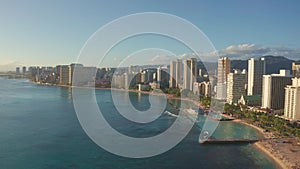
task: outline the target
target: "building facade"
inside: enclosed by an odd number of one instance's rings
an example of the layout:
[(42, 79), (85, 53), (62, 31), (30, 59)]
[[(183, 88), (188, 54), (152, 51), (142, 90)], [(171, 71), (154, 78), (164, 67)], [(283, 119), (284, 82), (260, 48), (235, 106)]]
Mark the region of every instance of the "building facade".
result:
[(262, 95), (262, 82), (263, 76), (265, 73), (265, 60), (264, 58), (258, 59), (250, 58), (252, 59), (248, 60), (248, 77), (247, 94), (250, 95)]
[(69, 73), (70, 66), (68, 65), (60, 65), (56, 67), (60, 68), (59, 69), (59, 84), (62, 85), (70, 85), (70, 78), (71, 80)]
[(285, 98), (285, 87), (292, 84), (292, 77), (289, 70), (280, 70), (280, 74), (264, 75), (263, 78), (263, 82), (262, 101), (262, 106), (263, 108), (267, 108), (275, 110), (279, 110), (284, 108)]
[(294, 77), (300, 77), (300, 63), (293, 62), (292, 65), (292, 73)]
[(22, 68), (22, 72), (24, 75), (27, 71), (27, 69), (24, 65)]
[(285, 117), (291, 120), (300, 120), (300, 78), (293, 78), (292, 81), (292, 85), (288, 85), (285, 89), (285, 100), (284, 113), (284, 117)]
[(169, 88), (175, 88), (176, 86), (176, 79), (175, 81), (176, 77), (176, 61), (171, 61), (170, 66), (170, 77)]
[(16, 67), (16, 74), (20, 74), (20, 67)]
[(222, 100), (226, 100), (227, 94), (227, 77), (230, 72), (231, 68), (231, 63), (229, 59), (230, 58), (225, 57), (218, 59), (218, 67), (217, 84), (217, 99)]
[(183, 68), (184, 66), (183, 73), (183, 89), (187, 89), (191, 91), (193, 90), (193, 86), (194, 82), (196, 82), (198, 74), (197, 61), (197, 59), (195, 58), (190, 58), (192, 59), (184, 60)]
[(243, 70), (242, 72), (239, 70), (234, 70), (234, 72), (233, 73), (229, 73), (227, 79), (227, 100), (226, 98), (227, 103), (232, 104), (236, 104), (241, 97), (241, 96), (246, 94), (246, 87), (245, 89), (246, 83), (246, 70)]

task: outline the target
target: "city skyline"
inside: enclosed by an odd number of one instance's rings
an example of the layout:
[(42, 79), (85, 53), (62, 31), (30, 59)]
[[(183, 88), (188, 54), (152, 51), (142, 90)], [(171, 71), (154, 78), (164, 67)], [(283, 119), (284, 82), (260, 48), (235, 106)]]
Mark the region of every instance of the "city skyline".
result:
[[(1, 20), (4, 26), (0, 34), (2, 38), (0, 42), (2, 49), (0, 53), (0, 69), (6, 69), (11, 65), (10, 70), (17, 65), (47, 65), (64, 64), (74, 62), (86, 40), (96, 31), (101, 27), (113, 20), (123, 16), (135, 13), (152, 11), (172, 14), (183, 18), (191, 22), (205, 33), (214, 45), (221, 56), (226, 56), (232, 59), (247, 59), (268, 54), (278, 55), (282, 55), (291, 59), (296, 59), (300, 56), (298, 32), (300, 25), (295, 20), (299, 15), (297, 8), (299, 2), (295, 1), (288, 3), (283, 1), (277, 2), (267, 2), (255, 1), (247, 4), (237, 1), (230, 1), (226, 3), (206, 2), (194, 2), (166, 1), (157, 3), (153, 2), (140, 2), (130, 3), (126, 1), (100, 2), (92, 2), (88, 3), (78, 2), (72, 2), (72, 3), (56, 1), (48, 2), (30, 1), (24, 2), (8, 1), (4, 1), (1, 6)], [(177, 42), (167, 43), (171, 39), (163, 39), (160, 37), (161, 42), (156, 45), (162, 48), (170, 49), (175, 55), (182, 55), (190, 52), (183, 47), (178, 47)], [(119, 48), (111, 57), (111, 62), (107, 65), (112, 67), (118, 57), (131, 50), (137, 50), (131, 46), (141, 40), (137, 38), (128, 44), (129, 48)], [(157, 42), (156, 38), (147, 37), (147, 45), (141, 45), (136, 48), (143, 48), (146, 46), (153, 46), (153, 41)], [(204, 59), (215, 55), (215, 53), (205, 53), (200, 57)], [(151, 56), (143, 56), (147, 60), (151, 61)], [(107, 10), (114, 6), (115, 10)], [(279, 12), (283, 9), (289, 12)], [(159, 54), (163, 58), (167, 56)], [(166, 59), (166, 63), (171, 61)]]
[(56, 0), (49, 1), (29, 0), (2, 0), (0, 7), (0, 109), (0, 145), (5, 148), (0, 151), (0, 168), (10, 169), (27, 168), (158, 168), (180, 168), (235, 169), (239, 168), (300, 169), (300, 141), (300, 21), (300, 1), (261, 1), (257, 0), (249, 1), (230, 0), (226, 1), (183, 0), (145, 1), (115, 0), (108, 1)]

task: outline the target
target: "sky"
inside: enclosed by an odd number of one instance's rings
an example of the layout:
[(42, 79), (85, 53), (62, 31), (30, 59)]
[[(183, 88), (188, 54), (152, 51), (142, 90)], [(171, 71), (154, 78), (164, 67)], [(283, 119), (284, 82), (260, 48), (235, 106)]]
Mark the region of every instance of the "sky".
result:
[[(289, 1), (281, 0), (272, 1), (266, 0), (255, 0), (249, 1), (231, 0), (225, 1), (209, 0), (205, 1), (197, 0), (192, 1), (186, 0), (113, 0), (106, 1), (102, 0), (87, 1), (79, 0), (29, 0), (25, 1), (19, 0), (0, 0), (0, 71), (10, 69), (19, 65), (31, 66), (29, 65), (53, 66), (60, 64), (67, 64), (75, 62), (81, 50), (88, 39), (101, 27), (114, 20), (127, 15), (144, 12), (160, 12), (175, 15), (190, 22), (200, 29), (209, 39), (217, 51), (203, 54), (203, 57), (209, 57), (218, 53), (218, 55), (225, 55), (235, 59), (245, 59), (267, 54), (282, 55), (295, 60), (300, 60), (300, 1), (294, 0)], [(120, 56), (124, 54), (127, 48), (133, 49), (132, 46), (143, 48), (144, 46), (139, 46), (140, 42), (137, 37), (135, 41), (127, 42), (122, 52), (122, 47), (115, 49), (108, 60), (107, 66), (113, 66)], [(155, 47), (166, 48), (178, 43), (170, 40), (170, 43), (160, 43), (159, 38), (148, 37), (145, 38), (146, 47), (150, 47), (154, 44)], [(174, 47), (172, 52), (176, 55), (181, 55), (188, 52), (185, 47)], [(153, 58), (142, 58), (145, 60), (149, 60), (153, 61)], [(122, 32), (122, 27), (118, 29)]]

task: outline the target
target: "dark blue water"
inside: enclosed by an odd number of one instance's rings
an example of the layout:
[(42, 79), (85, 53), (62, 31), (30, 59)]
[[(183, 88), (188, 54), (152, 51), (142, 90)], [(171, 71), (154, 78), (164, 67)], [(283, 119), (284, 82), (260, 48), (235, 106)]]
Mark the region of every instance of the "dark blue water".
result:
[[(192, 168), (219, 169), (255, 169), (260, 168), (271, 169), (276, 168), (275, 164), (263, 154), (255, 149), (250, 145), (200, 145), (198, 141), (200, 130), (196, 124), (186, 138), (174, 148), (163, 154), (154, 157), (142, 159), (132, 159), (120, 157), (105, 151), (92, 142), (82, 129), (78, 121), (73, 107), (71, 89), (66, 88), (36, 85), (24, 80), (6, 79), (0, 78), (0, 169), (101, 169), (135, 169), (139, 168), (144, 169), (187, 169)], [(128, 122), (115, 112), (114, 106), (110, 101), (110, 91), (98, 90), (96, 92), (98, 100), (107, 103), (102, 110), (107, 118), (116, 129), (129, 135), (142, 137), (151, 136), (164, 131), (173, 122), (175, 117), (164, 115), (154, 123), (141, 127), (127, 126)], [(247, 138), (260, 137), (260, 134), (255, 130), (247, 126), (231, 122), (221, 122), (213, 137), (222, 138)], [(140, 109), (146, 109), (147, 95), (140, 95), (132, 93), (130, 98), (134, 105)], [(173, 106), (178, 101), (174, 100), (170, 100)], [(205, 119), (200, 116), (200, 123)], [(172, 106), (168, 105), (168, 109), (172, 109)]]

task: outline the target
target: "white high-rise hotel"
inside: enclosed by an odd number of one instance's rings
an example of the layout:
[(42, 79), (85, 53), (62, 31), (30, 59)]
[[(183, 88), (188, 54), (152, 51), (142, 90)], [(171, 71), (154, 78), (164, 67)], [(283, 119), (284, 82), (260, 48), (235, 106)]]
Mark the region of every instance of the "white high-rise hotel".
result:
[(287, 118), (293, 120), (300, 120), (300, 78), (293, 78), (292, 81), (292, 85), (288, 85), (285, 89), (285, 99), (284, 116)]
[(246, 88), (245, 90), (246, 80), (246, 70), (243, 70), (242, 72), (239, 70), (234, 70), (234, 72), (228, 74), (227, 83), (227, 103), (234, 104), (232, 103), (237, 103), (239, 98), (241, 98), (241, 96), (246, 94)]
[(171, 61), (170, 66), (170, 78), (169, 87), (172, 88), (179, 88), (182, 83), (183, 79), (183, 65), (181, 60), (179, 59), (175, 60), (177, 61)]
[(248, 84), (247, 88), (248, 90), (247, 94), (250, 95), (262, 95), (262, 80), (263, 76), (265, 73), (265, 60), (266, 59), (262, 58), (258, 60), (253, 59), (255, 58), (251, 58), (248, 62)]
[(197, 80), (198, 71), (197, 64), (197, 59), (195, 58), (190, 58), (192, 59), (184, 60), (184, 65), (183, 78), (183, 87), (184, 89), (193, 90), (193, 85)]
[(292, 77), (289, 70), (280, 70), (280, 73), (278, 74), (267, 75), (263, 75), (263, 81), (262, 100), (262, 107), (267, 108), (269, 108), (275, 110), (279, 110), (284, 108), (284, 104), (285, 100), (284, 90), (286, 86), (291, 84), (292, 82), (291, 77), (292, 79)]
[(225, 57), (218, 59), (218, 72), (217, 89), (217, 99), (222, 100), (226, 100), (227, 96), (227, 77), (230, 72), (231, 66), (229, 58)]

